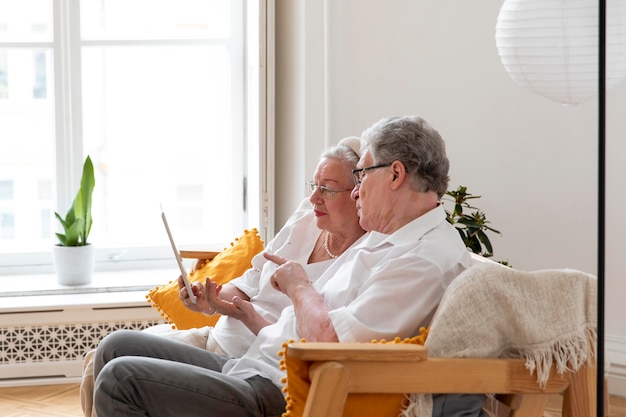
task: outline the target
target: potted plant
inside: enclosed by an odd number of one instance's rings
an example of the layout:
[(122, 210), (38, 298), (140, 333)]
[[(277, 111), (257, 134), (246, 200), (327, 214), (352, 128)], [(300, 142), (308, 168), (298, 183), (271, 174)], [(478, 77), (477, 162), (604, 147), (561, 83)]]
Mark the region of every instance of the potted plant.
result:
[[(467, 192), (467, 187), (463, 186), (459, 186), (456, 190), (446, 191), (444, 201), (452, 202), (453, 208), (451, 211), (446, 209), (447, 221), (455, 227), (466, 246), (471, 252), (485, 257), (489, 257), (493, 256), (493, 248), (490, 240), (486, 232), (492, 232), (501, 235), (501, 232), (489, 226), (489, 222), (486, 218), (485, 213), (469, 204), (468, 200), (476, 199), (482, 197), (473, 195)], [(500, 263), (508, 266), (508, 261), (497, 261)], [(470, 214), (469, 210), (473, 210)]]
[(64, 218), (59, 213), (55, 212), (55, 216), (62, 226), (64, 233), (56, 233), (59, 243), (53, 247), (53, 258), (59, 284), (64, 285), (79, 285), (91, 282), (94, 263), (94, 256), (93, 245), (89, 244), (88, 239), (92, 224), (92, 196), (95, 185), (95, 181), (93, 163), (88, 155), (83, 166), (80, 187), (72, 204)]

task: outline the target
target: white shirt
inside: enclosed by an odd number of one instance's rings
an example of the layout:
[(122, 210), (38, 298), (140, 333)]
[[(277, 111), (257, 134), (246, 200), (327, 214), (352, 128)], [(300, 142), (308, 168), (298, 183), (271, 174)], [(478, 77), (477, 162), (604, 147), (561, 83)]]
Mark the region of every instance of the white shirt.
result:
[[(324, 261), (311, 264), (307, 264), (309, 258), (321, 231), (317, 226), (313, 210), (309, 203), (306, 199), (289, 219), (285, 225), (267, 245), (264, 251), (277, 254), (282, 257), (299, 262), (304, 268), (313, 282), (331, 265), (333, 260)], [(259, 314), (270, 322), (276, 322), (283, 308), (292, 304), (289, 297), (273, 288), (270, 283), (270, 278), (277, 266), (272, 262), (266, 260), (261, 252), (252, 259), (252, 267), (240, 277), (229, 282), (249, 296), (250, 301)], [(217, 322), (209, 337), (213, 338), (226, 353), (235, 357), (241, 357), (254, 341), (256, 337), (240, 320), (223, 315)]]
[[(439, 206), (409, 223), (390, 235), (370, 231), (365, 239), (345, 252), (315, 281), (314, 285), (331, 308), (330, 317), (340, 342), (369, 342), (374, 339), (391, 339), (397, 336), (402, 338), (417, 335), (420, 327), (428, 325), (445, 290), (455, 277), (471, 265), (470, 255), (454, 227), (446, 221), (443, 207)], [(260, 375), (270, 379), (280, 388), (284, 372), (279, 370), (278, 352), (282, 350), (282, 344), (290, 339), (299, 340), (294, 309), (291, 305), (284, 309), (277, 323), (261, 330), (256, 340), (242, 358), (229, 361), (223, 369), (224, 373), (243, 378)]]

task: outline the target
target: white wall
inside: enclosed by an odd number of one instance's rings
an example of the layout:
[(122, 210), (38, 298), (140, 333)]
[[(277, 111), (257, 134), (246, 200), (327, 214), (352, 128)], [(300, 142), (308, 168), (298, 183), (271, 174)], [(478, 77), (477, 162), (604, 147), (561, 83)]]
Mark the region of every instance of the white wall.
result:
[[(477, 203), (494, 226), (504, 234), (492, 237), (496, 260), (507, 260), (517, 269), (533, 269), (567, 267), (597, 273), (597, 99), (574, 107), (563, 107), (524, 89), (511, 80), (500, 62), (495, 44), (495, 23), (502, 1), (472, 2), (461, 0), (354, 0), (307, 2), (303, 0), (277, 0), (277, 225), (282, 225), (304, 193), (303, 183), (311, 175), (321, 149), (347, 135), (357, 135), (384, 115), (420, 114), (438, 128), (445, 140), (451, 164), (451, 186), (468, 185), (470, 193), (483, 196)], [(608, 359), (619, 356), (626, 358), (626, 310), (621, 299), (626, 290), (621, 271), (626, 271), (626, 257), (621, 254), (626, 228), (620, 218), (626, 210), (626, 193), (621, 193), (621, 183), (626, 177), (626, 81), (608, 93), (607, 138), (606, 329), (609, 345)]]

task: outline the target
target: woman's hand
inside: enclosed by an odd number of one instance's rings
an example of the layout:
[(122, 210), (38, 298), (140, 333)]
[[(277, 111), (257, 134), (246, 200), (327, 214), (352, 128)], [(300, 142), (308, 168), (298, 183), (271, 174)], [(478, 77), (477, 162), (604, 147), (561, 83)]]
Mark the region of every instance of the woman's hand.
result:
[[(184, 305), (189, 309), (193, 311), (208, 315), (215, 314), (215, 309), (208, 301), (206, 294), (205, 287), (201, 282), (195, 282), (191, 283), (192, 290), (196, 299), (196, 303), (192, 304), (186, 287), (183, 280), (182, 276), (178, 276), (179, 297)], [(206, 281), (210, 282), (209, 277)]]
[(255, 335), (263, 327), (271, 323), (258, 314), (250, 302), (237, 295), (233, 296), (230, 301), (220, 298), (220, 293), (223, 286), (213, 283), (208, 277), (205, 283), (205, 291), (208, 304), (219, 314), (229, 316), (239, 320), (251, 330)]
[[(209, 316), (216, 314), (230, 315), (243, 321), (244, 318), (248, 318), (253, 315), (258, 315), (252, 306), (248, 303), (249, 297), (243, 292), (231, 284), (219, 285), (215, 283), (207, 276), (205, 283), (197, 282), (191, 282), (192, 290), (196, 298), (196, 304), (192, 304), (189, 298), (187, 290), (180, 275), (178, 279), (179, 293), (179, 297), (185, 306), (189, 309)], [(246, 304), (242, 307), (235, 307), (231, 301), (236, 298), (239, 306)]]

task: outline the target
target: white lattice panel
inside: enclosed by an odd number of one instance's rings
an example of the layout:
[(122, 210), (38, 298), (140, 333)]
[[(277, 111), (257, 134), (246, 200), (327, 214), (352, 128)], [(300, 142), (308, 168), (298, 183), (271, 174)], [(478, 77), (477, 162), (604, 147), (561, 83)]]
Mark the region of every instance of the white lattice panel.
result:
[(161, 322), (157, 320), (142, 321), (65, 324), (57, 324), (37, 326), (24, 326), (0, 328), (0, 366), (6, 364), (67, 361), (82, 360), (85, 353), (96, 347), (101, 339), (111, 332), (121, 329), (131, 329), (140, 330)]
[(44, 383), (75, 382), (80, 378), (84, 354), (97, 346), (101, 339), (111, 332), (120, 329), (130, 329), (139, 330), (163, 322), (158, 312), (146, 302), (144, 291), (123, 293), (82, 294), (59, 296), (10, 297), (0, 298), (0, 386), (30, 385)]

